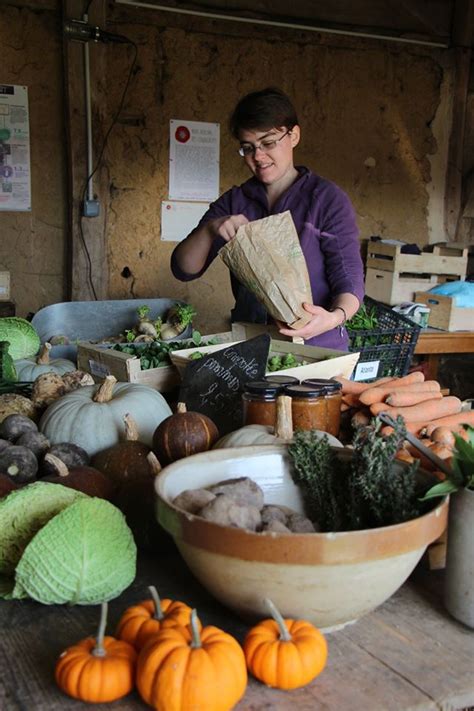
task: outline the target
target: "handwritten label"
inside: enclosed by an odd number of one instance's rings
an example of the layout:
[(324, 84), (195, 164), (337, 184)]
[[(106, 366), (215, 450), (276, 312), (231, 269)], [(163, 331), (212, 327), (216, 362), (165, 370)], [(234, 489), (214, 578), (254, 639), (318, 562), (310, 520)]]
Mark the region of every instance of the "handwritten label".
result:
[(269, 334), (262, 334), (254, 338), (224, 348), (190, 363), (186, 368), (178, 399), (186, 404), (188, 411), (196, 411), (206, 415), (214, 421), (221, 435), (242, 427), (242, 393), (247, 382), (262, 379), (265, 374), (271, 339)]

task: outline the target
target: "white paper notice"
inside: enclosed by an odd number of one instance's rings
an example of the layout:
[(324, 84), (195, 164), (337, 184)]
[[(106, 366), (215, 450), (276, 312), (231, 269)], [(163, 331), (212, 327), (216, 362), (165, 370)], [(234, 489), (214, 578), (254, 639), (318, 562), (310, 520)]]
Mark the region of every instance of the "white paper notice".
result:
[(172, 241), (178, 242), (184, 239), (197, 225), (201, 218), (207, 210), (209, 206), (208, 202), (203, 203), (178, 201), (163, 201), (161, 212), (161, 240)]
[(170, 124), (170, 155), (169, 178), (169, 200), (211, 201), (216, 199), (219, 193), (219, 146), (220, 132), (218, 123), (197, 122), (171, 119)]
[(28, 95), (26, 86), (6, 85), (0, 84), (0, 210), (9, 211), (31, 211), (30, 146), (29, 137)]

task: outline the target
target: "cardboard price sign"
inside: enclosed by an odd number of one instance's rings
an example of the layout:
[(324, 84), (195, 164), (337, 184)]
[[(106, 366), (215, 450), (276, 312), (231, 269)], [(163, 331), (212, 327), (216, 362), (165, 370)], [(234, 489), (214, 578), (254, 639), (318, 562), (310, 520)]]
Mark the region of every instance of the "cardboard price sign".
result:
[(186, 368), (179, 394), (179, 401), (184, 402), (188, 411), (199, 412), (208, 416), (214, 421), (222, 436), (242, 426), (242, 393), (247, 382), (262, 379), (266, 371), (271, 339), (269, 334), (265, 333), (246, 341), (224, 347), (218, 351), (190, 363)]

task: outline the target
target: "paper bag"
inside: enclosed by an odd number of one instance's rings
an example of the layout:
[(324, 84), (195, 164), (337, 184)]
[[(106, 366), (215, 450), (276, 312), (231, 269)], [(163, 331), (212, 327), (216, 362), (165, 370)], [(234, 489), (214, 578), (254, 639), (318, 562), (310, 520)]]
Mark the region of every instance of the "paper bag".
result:
[(235, 237), (218, 252), (224, 262), (242, 284), (257, 297), (271, 316), (295, 329), (303, 327), (313, 317), (303, 309), (303, 302), (312, 303), (312, 294), (307, 267), (293, 220), (288, 210), (244, 225), (239, 228)]

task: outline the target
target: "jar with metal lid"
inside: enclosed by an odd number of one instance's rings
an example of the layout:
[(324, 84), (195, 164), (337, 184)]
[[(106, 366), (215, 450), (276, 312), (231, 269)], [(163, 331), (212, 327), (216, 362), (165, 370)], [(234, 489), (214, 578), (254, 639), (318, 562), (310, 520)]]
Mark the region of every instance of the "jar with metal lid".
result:
[(286, 387), (283, 393), (292, 397), (292, 410), (293, 426), (294, 430), (310, 430), (314, 429), (326, 431), (326, 396), (324, 387), (313, 386), (300, 384)]
[(245, 384), (242, 396), (243, 412), (243, 425), (257, 424), (268, 425), (274, 427), (276, 419), (276, 403), (278, 395), (284, 393), (284, 386), (262, 380), (263, 381), (251, 381)]
[(326, 424), (325, 431), (337, 437), (339, 436), (341, 414), (342, 392), (342, 384), (335, 380), (311, 378), (303, 381), (302, 383), (310, 386), (323, 387), (325, 391), (326, 401)]
[(264, 375), (264, 380), (270, 383), (282, 386), (299, 385), (300, 383), (299, 379), (295, 377), (287, 375), (275, 374), (270, 374), (265, 376)]

